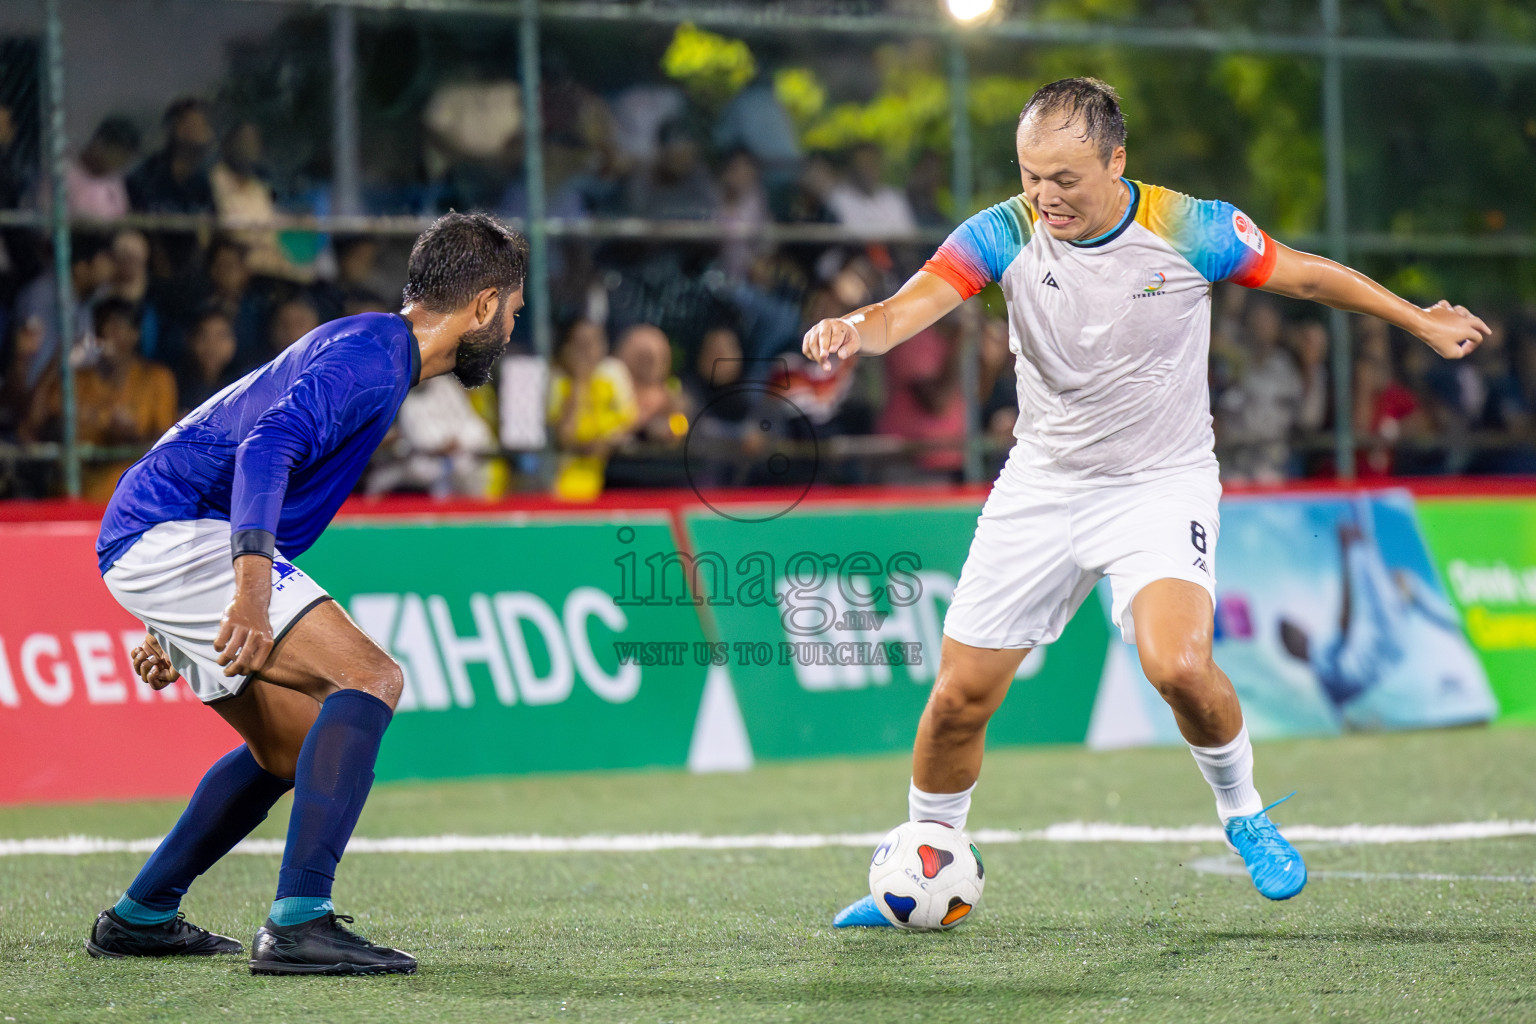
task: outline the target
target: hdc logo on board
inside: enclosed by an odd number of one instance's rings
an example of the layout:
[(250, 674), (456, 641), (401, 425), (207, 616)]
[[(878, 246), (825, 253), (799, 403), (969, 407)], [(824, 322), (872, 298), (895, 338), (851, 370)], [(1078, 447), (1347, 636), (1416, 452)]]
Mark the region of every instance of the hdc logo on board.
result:
[[(614, 636), (628, 629), (628, 617), (604, 591), (586, 585), (570, 590), (558, 610), (537, 594), (522, 591), (471, 594), (466, 608), (451, 609), (447, 599), (437, 594), (363, 593), (352, 596), (347, 607), (359, 626), (396, 658), (404, 670), (405, 686), (397, 711), (471, 708), (477, 702), (468, 667), (479, 664), (489, 676), (496, 701), (503, 705), (543, 706), (565, 703), (574, 692), (578, 681), (601, 700), (618, 705), (634, 700), (641, 687), (641, 666), (635, 663), (619, 664), (611, 672), (603, 666), (596, 652), (612, 649)], [(473, 628), (463, 632), (455, 623), (453, 611), (467, 612)]]

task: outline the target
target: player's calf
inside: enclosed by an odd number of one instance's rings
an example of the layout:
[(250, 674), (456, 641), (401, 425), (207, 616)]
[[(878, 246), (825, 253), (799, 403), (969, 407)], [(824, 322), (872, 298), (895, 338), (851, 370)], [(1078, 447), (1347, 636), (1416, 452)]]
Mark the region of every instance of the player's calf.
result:
[(283, 859), (266, 927), (282, 930), (308, 924), (307, 935), (335, 913), (330, 899), (337, 868), (370, 791), (380, 744), (403, 688), (403, 674), (397, 663), (361, 631), (334, 602), (325, 602), (303, 617), (278, 646), (271, 661), (262, 671), (263, 681), (308, 695), (319, 707), (306, 731), (294, 765), (294, 797)]
[[(219, 759), (204, 776), (178, 821), (147, 861), (114, 907), (98, 916), (86, 947), (93, 956), (183, 956), (241, 952), (240, 943), (187, 923), (179, 914), (180, 901), (194, 881), (265, 819), (269, 810), (293, 784), (263, 770), (244, 744)], [(236, 697), (225, 705), (237, 709), (251, 703), (250, 697)]]
[[(920, 720), (914, 749), (913, 776), (909, 790), (909, 821), (937, 821), (962, 831), (965, 827), (982, 760), (986, 726), (1007, 693), (1012, 679), (1027, 651), (1014, 648), (977, 648), (945, 636), (935, 685)], [(870, 896), (864, 896), (836, 913), (833, 923), (836, 928), (892, 926)]]
[(944, 748), (962, 748), (972, 743), (983, 734), (994, 708), (994, 702), (986, 696), (968, 692), (961, 686), (941, 676), (933, 690), (920, 722), (920, 728), (932, 746)]
[(1190, 741), (1211, 745), (1230, 739), (1240, 726), (1241, 714), (1235, 692), (1212, 658), (1208, 648), (1174, 643), (1161, 646), (1143, 643), (1138, 647), (1144, 673), (1178, 718), (1181, 730)]
[(972, 786), (978, 777), (983, 755), (986, 725), (1006, 695), (1013, 676), (1025, 652), (1017, 649), (985, 649), (972, 647), (945, 636), (935, 685), (919, 723), (913, 757), (913, 782), (924, 791), (934, 793), (956, 793)]

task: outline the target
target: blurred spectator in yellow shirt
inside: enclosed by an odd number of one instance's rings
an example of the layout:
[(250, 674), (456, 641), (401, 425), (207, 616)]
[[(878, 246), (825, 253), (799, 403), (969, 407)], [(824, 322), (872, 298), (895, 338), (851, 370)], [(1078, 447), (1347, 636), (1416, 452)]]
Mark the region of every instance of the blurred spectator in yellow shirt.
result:
[(637, 408), (636, 436), (639, 440), (666, 443), (680, 442), (688, 428), (685, 400), (680, 380), (672, 374), (672, 349), (666, 336), (658, 327), (648, 324), (636, 324), (622, 332), (615, 355), (629, 373)]
[(572, 501), (591, 501), (601, 493), (607, 459), (615, 445), (622, 441), (638, 421), (638, 409), (630, 376), (623, 363), (608, 355), (608, 342), (602, 326), (581, 318), (568, 327), (557, 353), (551, 378), (548, 413), (559, 458), (554, 484), (555, 496)]

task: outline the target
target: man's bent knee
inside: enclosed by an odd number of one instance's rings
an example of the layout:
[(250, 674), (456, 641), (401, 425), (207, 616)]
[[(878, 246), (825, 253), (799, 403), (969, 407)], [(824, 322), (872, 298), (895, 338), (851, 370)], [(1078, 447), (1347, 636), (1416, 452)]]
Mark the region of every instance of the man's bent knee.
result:
[(949, 733), (971, 733), (984, 728), (988, 721), (995, 703), (990, 694), (969, 691), (942, 672), (929, 699), (928, 714), (932, 727), (939, 731)]
[(338, 689), (354, 689), (366, 692), (384, 702), (393, 710), (397, 705), (403, 690), (404, 680), (402, 667), (392, 658), (384, 656), (370, 660), (367, 664), (347, 673), (337, 681)]
[(1172, 651), (1149, 655), (1144, 653), (1142, 659), (1143, 669), (1148, 679), (1169, 703), (1178, 704), (1201, 701), (1215, 686), (1217, 676), (1215, 662), (1207, 651), (1187, 647)]

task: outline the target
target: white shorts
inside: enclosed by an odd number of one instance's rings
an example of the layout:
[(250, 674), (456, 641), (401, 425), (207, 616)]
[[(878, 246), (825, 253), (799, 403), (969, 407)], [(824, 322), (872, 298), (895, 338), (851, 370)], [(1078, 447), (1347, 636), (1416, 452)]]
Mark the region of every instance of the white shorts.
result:
[(1064, 483), (1021, 467), (1011, 455), (985, 504), (944, 625), (944, 634), (967, 645), (985, 649), (1030, 648), (1055, 641), (1101, 577), (1110, 577), (1112, 590), (1112, 618), (1126, 642), (1135, 643), (1131, 601), (1143, 586), (1160, 579), (1181, 579), (1203, 586), (1215, 602), (1215, 560), (1221, 487), (1215, 463), (1136, 482)]
[[(231, 551), (231, 527), (227, 521), (199, 520), (161, 523), (146, 531), (102, 577), (116, 601), (143, 623), (202, 702), (211, 703), (237, 696), (249, 681), (247, 676), (225, 676), (214, 647), (224, 610), (233, 597), (235, 582)], [(275, 638), (280, 639), (304, 614), (330, 597), (322, 588), (278, 553), (273, 562), (269, 617)]]

